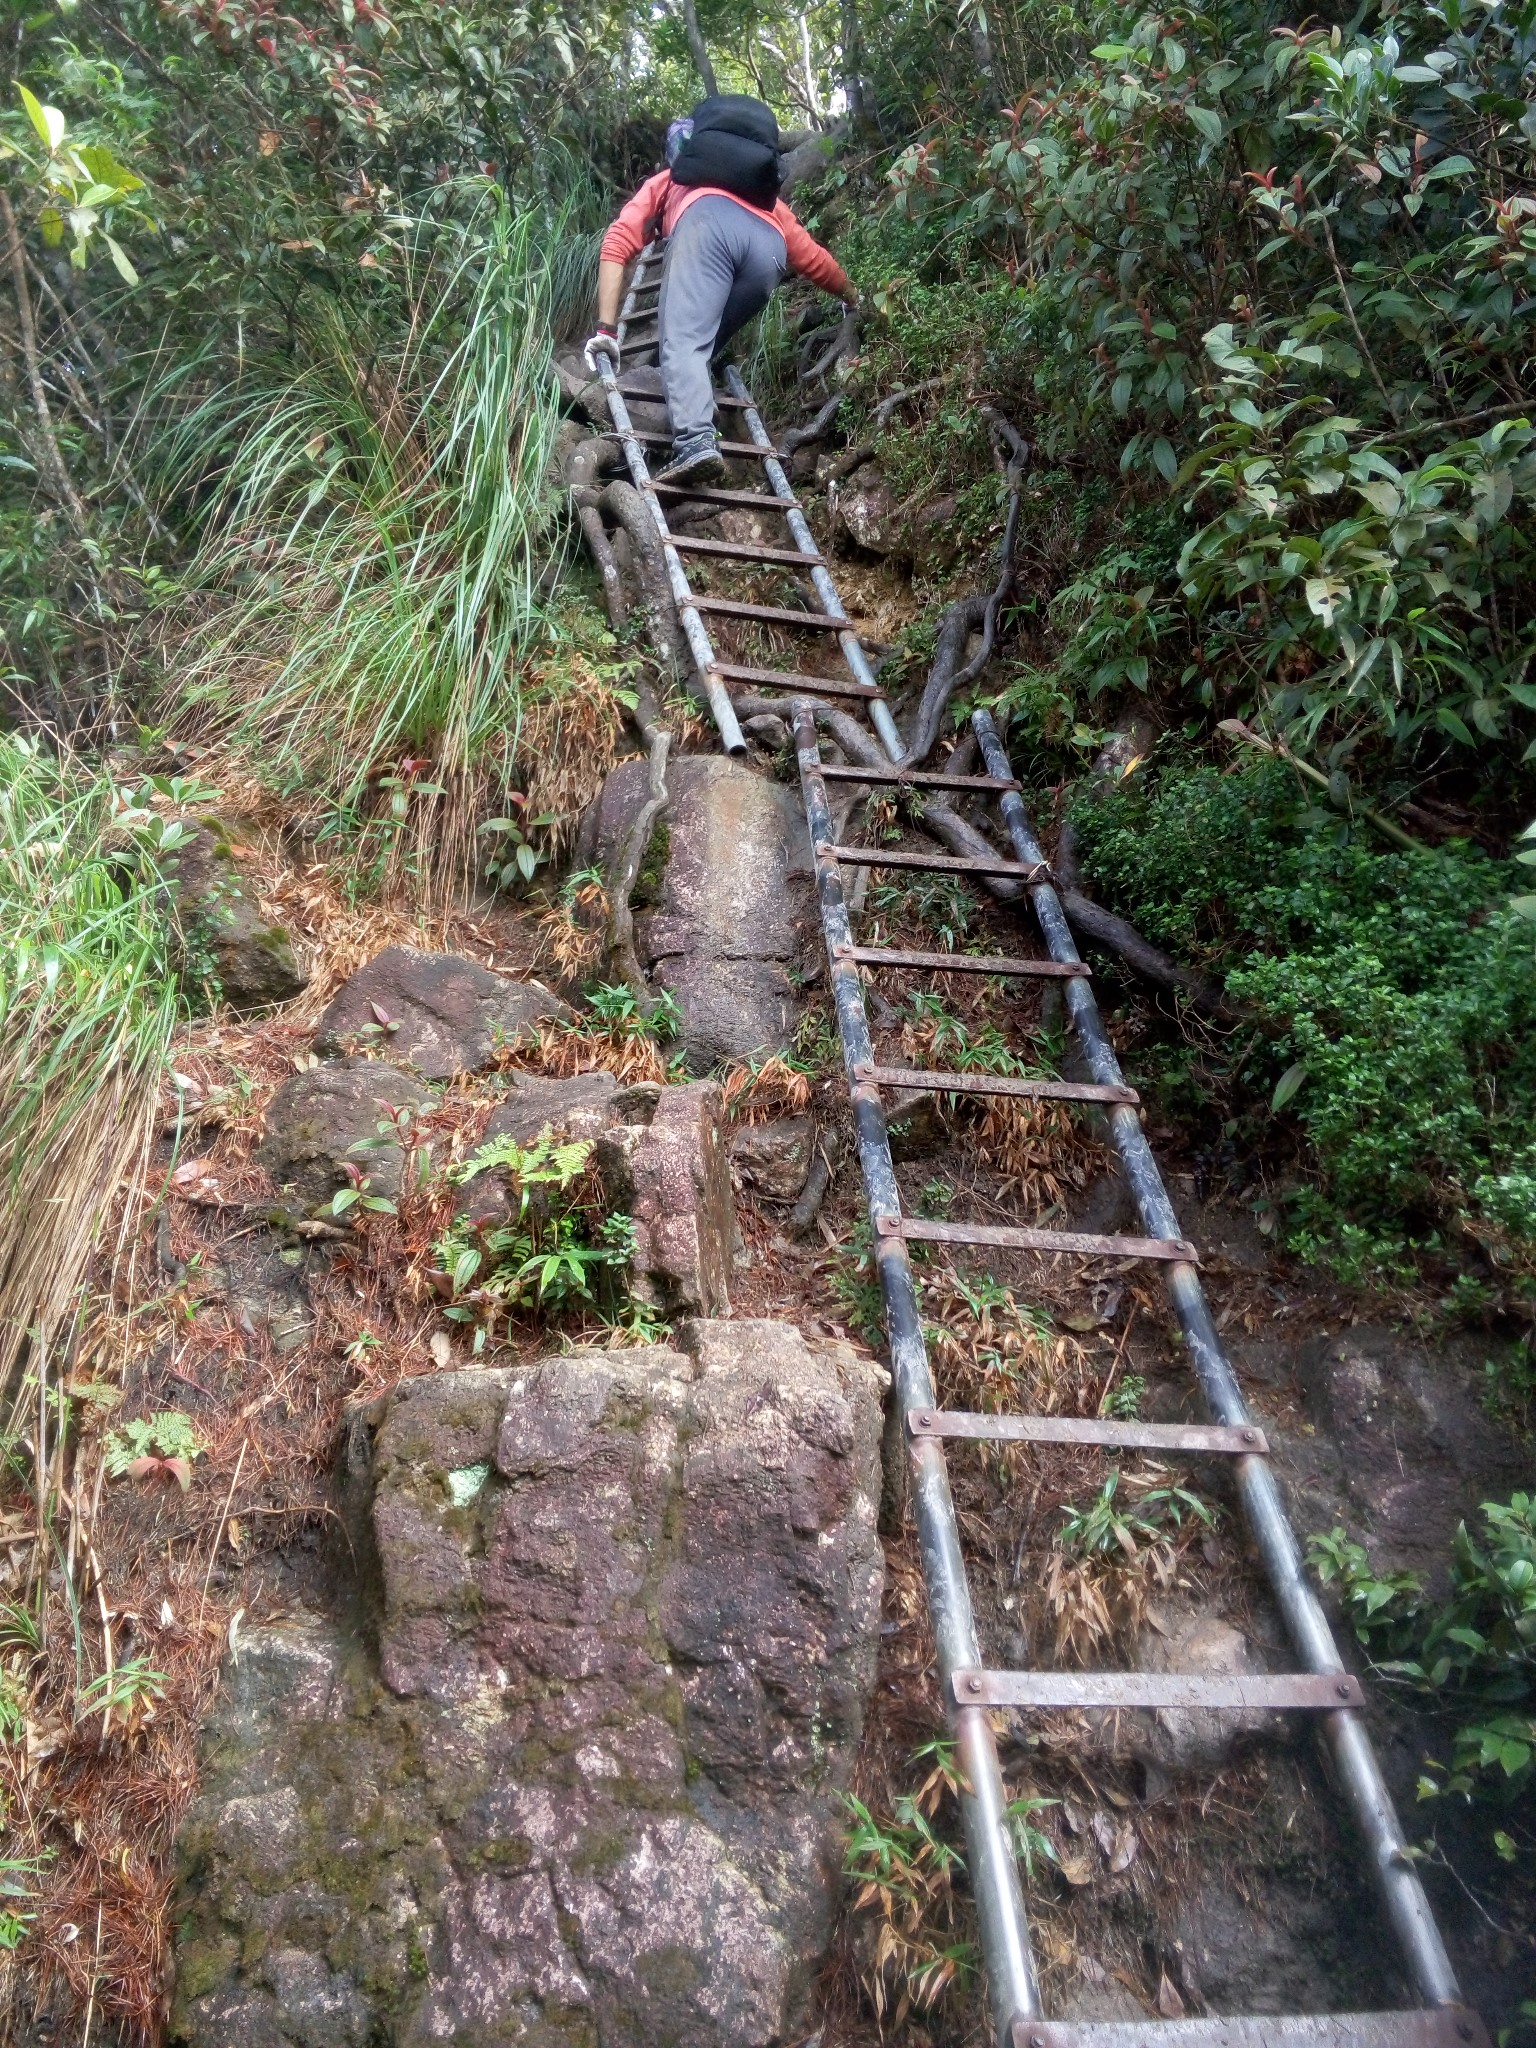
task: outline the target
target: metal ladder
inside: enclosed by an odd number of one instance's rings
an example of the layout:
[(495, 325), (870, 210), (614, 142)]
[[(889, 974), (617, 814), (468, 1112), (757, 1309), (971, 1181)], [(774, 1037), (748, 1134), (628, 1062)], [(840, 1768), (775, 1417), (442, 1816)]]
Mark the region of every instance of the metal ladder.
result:
[[(701, 687), (728, 753), (746, 751), (727, 684), (748, 683), (782, 692), (793, 727), (826, 949), (889, 1342), (896, 1416), (907, 1440), (910, 1495), (948, 1716), (966, 1789), (960, 1800), (997, 2048), (1487, 2048), (1486, 2030), (1462, 1997), (1361, 1717), (1365, 1696), (1345, 1667), (1311, 1584), (1268, 1459), (1268, 1442), (1249, 1414), (1203, 1294), (1197, 1250), (1185, 1239), (1117, 1060), (1021, 792), (989, 714), (973, 714), (984, 775), (908, 772), (900, 733), (744, 381), (728, 368), (719, 407), (742, 418), (750, 440), (722, 442), (722, 452), (762, 462), (767, 493), (652, 484), (643, 445), (666, 445), (668, 436), (637, 433), (629, 421), (623, 377), (604, 364), (606, 399), (635, 484), (651, 506)], [(1265, 1709), (1314, 1713), (1419, 2006), (1412, 2010), (1334, 2015), (1132, 2022), (1052, 2022), (1043, 2015), (993, 1726), (995, 1711), (1067, 1708)], [(945, 1458), (945, 1440), (1068, 1444), (1230, 1457), (1242, 1510), (1300, 1669), (1276, 1676), (987, 1669), (981, 1653)], [(1152, 1261), (1161, 1270), (1211, 1422), (1181, 1425), (944, 1410), (936, 1398), (908, 1245), (934, 1243)], [(903, 1213), (881, 1095), (896, 1088), (1093, 1103), (1101, 1109), (1146, 1236), (1103, 1235), (923, 1219)], [(876, 1061), (862, 992), (865, 973), (922, 968), (1057, 980), (1090, 1081), (1072, 1082), (886, 1067)], [(930, 871), (1016, 883), (1027, 896), (1045, 958), (914, 953), (855, 944), (841, 878), (847, 866)], [(827, 790), (829, 781), (995, 797), (1014, 858), (965, 858), (837, 844)], [(732, 665), (715, 655), (704, 616), (743, 617), (835, 636), (847, 678)], [(693, 595), (682, 563), (684, 552), (792, 567), (809, 578), (819, 610), (759, 606)], [(673, 535), (662, 496), (782, 513), (795, 544), (790, 550)], [(832, 697), (862, 702), (890, 768), (823, 763), (812, 700)], [(654, 243), (638, 259), (617, 330), (626, 360), (656, 360), (662, 249)]]

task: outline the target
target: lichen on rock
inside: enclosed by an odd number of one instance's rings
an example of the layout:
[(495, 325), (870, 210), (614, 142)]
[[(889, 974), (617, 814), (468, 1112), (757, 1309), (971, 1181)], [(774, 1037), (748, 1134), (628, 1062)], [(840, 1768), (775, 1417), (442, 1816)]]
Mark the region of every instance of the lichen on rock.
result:
[[(174, 2039), (201, 2048), (304, 2048), (321, 2040), (348, 2044), (675, 2043), (697, 2048), (769, 2048), (802, 2018), (834, 1911), (839, 1814), (873, 1678), (883, 1564), (876, 1536), (880, 1374), (849, 1344), (809, 1341), (782, 1323), (701, 1321), (684, 1326), (679, 1348), (570, 1352), (532, 1365), (407, 1380), (387, 1403), (372, 1449), (372, 1522), (381, 1580), (377, 1661), (358, 1636), (313, 1617), (256, 1632), (243, 1646), (205, 1740), (203, 1792), (184, 1834)], [(480, 1465), (490, 1469), (472, 1494), (453, 1480)]]

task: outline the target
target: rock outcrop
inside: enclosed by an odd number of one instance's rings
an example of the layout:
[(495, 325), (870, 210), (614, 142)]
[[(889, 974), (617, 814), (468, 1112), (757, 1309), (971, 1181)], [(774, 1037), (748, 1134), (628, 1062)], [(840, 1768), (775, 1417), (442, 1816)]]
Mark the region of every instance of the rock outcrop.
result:
[(428, 1108), (436, 1099), (421, 1082), (388, 1062), (356, 1055), (324, 1062), (290, 1076), (273, 1098), (266, 1112), (266, 1132), (254, 1155), (269, 1172), (281, 1193), (306, 1211), (320, 1207), (352, 1179), (349, 1167), (368, 1178), (371, 1194), (393, 1201), (400, 1191), (404, 1149), (399, 1140), (400, 1113)]
[(237, 866), (231, 832), (222, 821), (210, 818), (197, 825), (184, 842), (161, 858), (161, 865), (174, 905), (184, 975), (214, 998), (243, 1013), (286, 1001), (301, 992), (307, 983), (286, 928), (268, 920)]
[(500, 1049), (535, 1037), (540, 1023), (570, 1017), (569, 1009), (540, 983), (503, 977), (460, 955), (432, 953), (395, 945), (382, 951), (348, 980), (322, 1015), (313, 1043), (321, 1056), (376, 1049), (434, 1082), (490, 1067)]
[(874, 1673), (882, 1566), (875, 1530), (880, 1412), (877, 1370), (846, 1344), (812, 1343), (780, 1324), (700, 1322), (685, 1326), (679, 1350), (577, 1351), (529, 1366), (408, 1380), (386, 1404), (372, 1449), (372, 1527), (382, 1588), (377, 1667), (358, 1636), (311, 1617), (247, 1636), (205, 1740), (203, 1791), (184, 1832), (173, 2038), (194, 2048), (477, 2048), (493, 2043), (760, 2048), (794, 2037), (832, 1924), (840, 1809)]
[[(631, 1292), (665, 1314), (728, 1315), (729, 1281), (737, 1243), (735, 1207), (724, 1129), (724, 1095), (717, 1083), (619, 1085), (610, 1073), (588, 1073), (561, 1079), (518, 1076), (511, 1097), (490, 1116), (482, 1143), (508, 1138), (521, 1147), (532, 1144), (546, 1127), (562, 1138), (592, 1140), (609, 1212), (628, 1214), (634, 1225), (635, 1248), (631, 1268)], [(464, 1184), (458, 1210), (483, 1228), (512, 1220), (507, 1173), (493, 1166)]]
[[(797, 1010), (792, 968), (813, 956), (813, 867), (802, 808), (795, 794), (728, 757), (682, 756), (668, 770), (669, 807), (642, 872), (635, 917), (636, 946), (643, 964), (656, 982), (673, 993), (683, 1016), (682, 1046), (693, 1071), (788, 1044), (794, 1035)], [(611, 773), (587, 823), (587, 856), (607, 860), (646, 798), (646, 764), (633, 759)]]

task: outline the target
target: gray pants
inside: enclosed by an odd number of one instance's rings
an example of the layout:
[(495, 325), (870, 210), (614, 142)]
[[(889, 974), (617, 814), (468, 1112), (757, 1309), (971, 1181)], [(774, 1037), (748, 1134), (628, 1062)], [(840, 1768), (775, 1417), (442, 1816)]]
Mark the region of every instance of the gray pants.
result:
[(679, 219), (667, 245), (659, 307), (659, 361), (677, 455), (686, 457), (714, 444), (714, 410), (710, 369), (711, 356), (765, 305), (787, 269), (785, 241), (780, 231), (726, 196), (707, 196), (692, 202)]

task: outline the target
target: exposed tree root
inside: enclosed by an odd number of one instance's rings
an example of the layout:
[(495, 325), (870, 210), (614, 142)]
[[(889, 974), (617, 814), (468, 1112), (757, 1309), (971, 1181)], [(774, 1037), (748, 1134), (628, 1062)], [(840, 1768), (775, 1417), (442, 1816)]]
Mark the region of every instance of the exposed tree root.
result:
[(846, 1140), (842, 1131), (833, 1126), (819, 1129), (816, 1147), (806, 1181), (787, 1222), (786, 1235), (794, 1241), (808, 1237), (815, 1227), (826, 1197), (847, 1150)]
[(629, 602), (619, 565), (611, 547), (601, 516), (601, 497), (597, 485), (599, 478), (615, 466), (614, 444), (599, 436), (580, 441), (565, 460), (564, 477), (587, 544), (599, 571), (609, 625), (618, 631), (629, 617)]
[(778, 452), (780, 461), (787, 461), (801, 448), (825, 437), (830, 430), (842, 403), (842, 393), (830, 397), (810, 421), (785, 433), (779, 445)]
[(600, 509), (627, 534), (644, 600), (655, 613), (656, 637), (671, 660), (675, 673), (686, 673), (690, 665), (686, 643), (677, 614), (659, 534), (648, 505), (632, 484), (622, 478), (608, 483), (599, 500)]
[(883, 432), (897, 408), (908, 400), (925, 392), (943, 387), (948, 381), (947, 376), (936, 376), (907, 387), (901, 387), (879, 402), (874, 411), (874, 424), (877, 432)]
[(648, 794), (622, 844), (617, 848), (604, 881), (607, 906), (605, 949), (609, 965), (630, 990), (645, 1017), (653, 1016), (658, 1002), (642, 970), (635, 950), (631, 895), (656, 823), (667, 805), (666, 769), (672, 736), (660, 723), (659, 707), (648, 684), (638, 683), (633, 720), (648, 748)]
[[(1002, 415), (989, 407), (980, 408), (997, 442), (1010, 451), (1003, 470), (1011, 493), (999, 552), (999, 580), (985, 599), (967, 598), (952, 606), (942, 622), (933, 663), (923, 693), (904, 765), (917, 765), (926, 759), (936, 741), (943, 716), (954, 693), (974, 680), (984, 669), (994, 652), (998, 614), (1014, 585), (1014, 551), (1021, 508), (1023, 482), (1031, 454), (1030, 445)], [(983, 638), (975, 656), (962, 667), (958, 666), (972, 630), (979, 622)]]
[[(1132, 925), (1074, 889), (1062, 889), (1061, 898), (1068, 916), (1081, 932), (1150, 981), (1171, 991), (1207, 1015), (1227, 1014), (1229, 1008), (1220, 990), (1197, 972), (1184, 967), (1139, 934)], [(922, 798), (921, 826), (962, 858), (996, 858), (994, 844), (945, 803), (931, 796)], [(808, 704), (820, 726), (854, 764), (885, 768), (891, 765), (877, 742), (846, 714), (822, 703)], [(806, 699), (786, 701), (744, 696), (736, 699), (738, 715), (782, 714)], [(998, 901), (1015, 902), (1025, 893), (1021, 885), (1005, 878), (977, 878)]]

